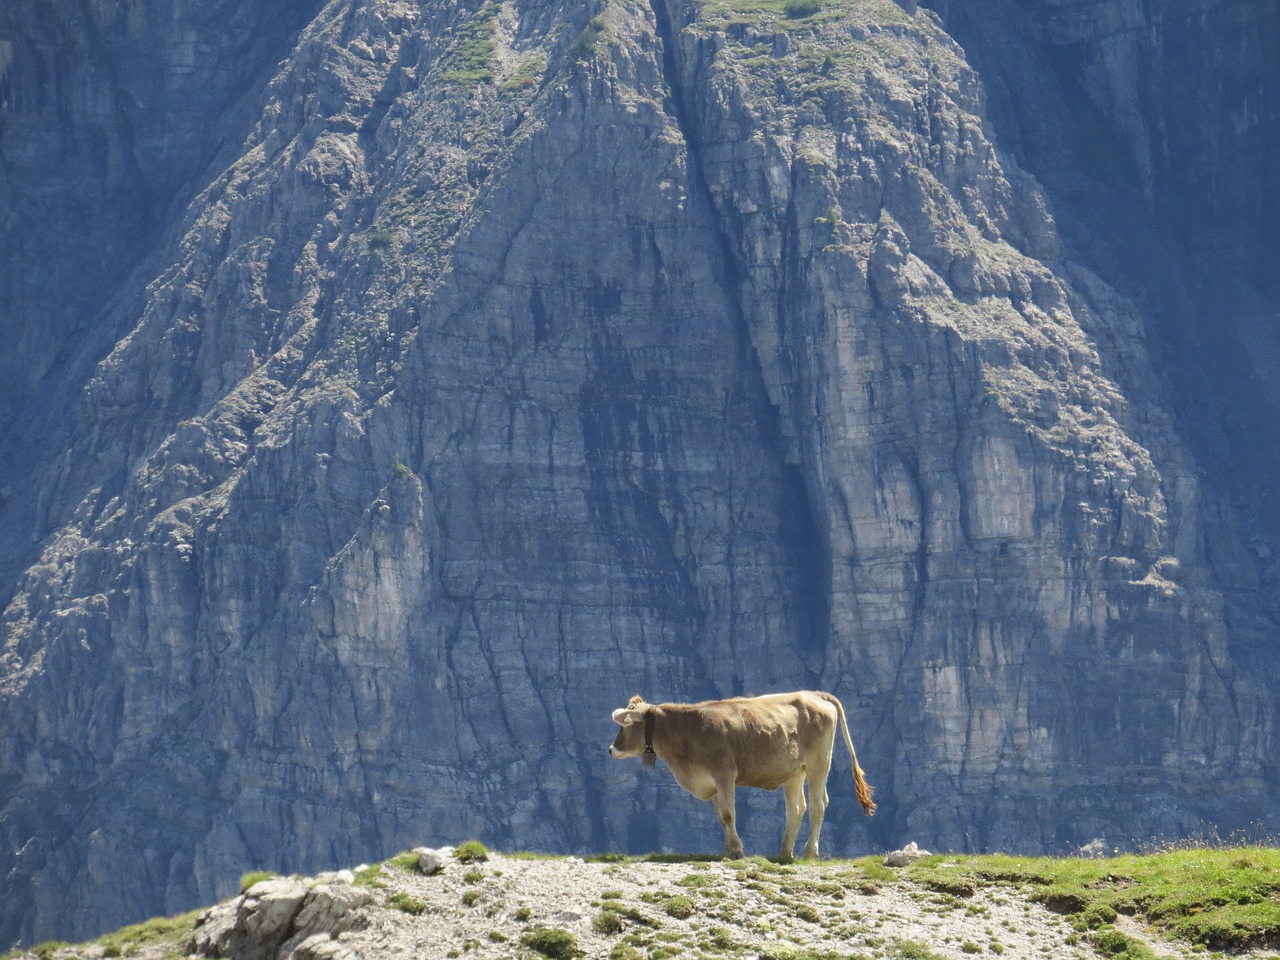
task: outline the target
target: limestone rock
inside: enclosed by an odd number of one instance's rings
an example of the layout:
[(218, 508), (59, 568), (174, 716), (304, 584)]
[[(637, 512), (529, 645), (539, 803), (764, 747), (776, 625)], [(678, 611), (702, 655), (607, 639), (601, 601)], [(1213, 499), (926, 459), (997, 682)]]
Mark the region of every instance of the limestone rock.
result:
[(295, 950), (302, 951), (304, 943), (321, 935), (331, 938), (356, 927), (362, 922), (358, 909), (373, 901), (373, 893), (368, 889), (344, 883), (332, 884), (318, 883), (310, 887), (300, 909), (293, 919), (289, 938), (280, 952), (287, 956)]
[(434, 849), (426, 848), (420, 848), (414, 851), (419, 854), (417, 863), (419, 871), (427, 875), (435, 875), (443, 870), (452, 853), (451, 848)]
[(341, 942), (324, 934), (318, 934), (308, 938), (302, 942), (292, 954), (293, 960), (357, 960), (357, 955), (352, 949)]
[(1092, 858), (1105, 856), (1114, 849), (1102, 838), (1096, 838), (1080, 846), (1075, 852), (1075, 856)]
[(887, 854), (883, 860), (883, 865), (887, 867), (898, 867), (907, 866), (921, 859), (927, 858), (932, 855), (929, 851), (920, 849), (915, 841), (911, 841), (902, 848)]
[(434, 834), (558, 851), (717, 849), (717, 826), (675, 784), (606, 757), (610, 712), (636, 692), (655, 702), (819, 686), (842, 697), (881, 812), (866, 821), (833, 777), (825, 840), (841, 855), (894, 848), (913, 835), (954, 850), (1072, 850), (1094, 837), (1171, 837), (1275, 822), (1280, 516), (1274, 271), (1280, 102), (1271, 0), (833, 2), (816, 17), (787, 17), (758, 2), (349, 1), (162, 3), (0, 4), (0, 313), (6, 320), (0, 384), (0, 942), (80, 939), (137, 919), (232, 896), (244, 870), (312, 871), (390, 856)]
[(373, 901), (372, 892), (341, 881), (326, 883), (319, 877), (310, 882), (295, 878), (274, 878), (256, 883), (240, 897), (207, 912), (198, 923), (193, 940), (194, 951), (205, 956), (245, 960), (282, 960), (291, 956), (335, 959), (344, 955), (334, 939), (338, 934), (354, 929), (361, 923), (358, 909)]
[(238, 903), (235, 927), (227, 941), (219, 945), (219, 956), (231, 957), (237, 960), (274, 960), (280, 947), (290, 935), (300, 908), (310, 892), (305, 882), (294, 878), (273, 878), (259, 882), (246, 891)]
[(214, 907), (202, 914), (196, 922), (192, 940), (192, 949), (194, 953), (208, 957), (219, 957), (228, 956), (235, 931), (240, 904), (238, 900), (225, 902)]

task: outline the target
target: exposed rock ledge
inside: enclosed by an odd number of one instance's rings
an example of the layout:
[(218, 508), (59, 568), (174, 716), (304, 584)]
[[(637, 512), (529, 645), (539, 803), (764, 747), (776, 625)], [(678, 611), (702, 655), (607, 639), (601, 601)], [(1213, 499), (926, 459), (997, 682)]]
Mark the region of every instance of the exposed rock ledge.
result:
[[(525, 943), (536, 931), (552, 931), (574, 947), (562, 956), (638, 960), (674, 949), (689, 955), (775, 958), (808, 956), (923, 957), (965, 960), (977, 952), (1009, 955), (1084, 958), (1098, 956), (1065, 919), (1008, 885), (976, 890), (966, 897), (945, 896), (911, 880), (907, 874), (856, 861), (800, 862), (782, 865), (757, 858), (736, 861), (586, 862), (580, 859), (490, 855), (486, 862), (462, 862), (446, 847), (438, 851), (419, 850), (383, 864), (309, 878), (274, 878), (251, 885), (245, 893), (198, 915), (191, 939), (179, 945), (191, 953), (228, 960), (385, 960), (413, 957), (507, 958), (540, 956)], [(1143, 940), (1156, 956), (1186, 956), (1185, 948), (1160, 940), (1133, 918), (1126, 918), (1126, 933)], [(97, 944), (41, 953), (41, 960), (96, 960), (120, 954)], [(169, 960), (176, 954), (173, 943), (128, 950), (133, 960)], [(1254, 960), (1275, 954), (1252, 952)], [(424, 874), (423, 863), (439, 868)]]

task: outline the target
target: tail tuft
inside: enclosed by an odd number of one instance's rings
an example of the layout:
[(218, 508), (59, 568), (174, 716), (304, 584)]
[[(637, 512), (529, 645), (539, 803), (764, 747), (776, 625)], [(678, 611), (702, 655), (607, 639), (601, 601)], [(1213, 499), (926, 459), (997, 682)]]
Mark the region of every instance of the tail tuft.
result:
[(874, 788), (865, 781), (864, 771), (854, 761), (854, 777), (856, 794), (866, 816), (872, 816), (878, 807), (873, 800)]

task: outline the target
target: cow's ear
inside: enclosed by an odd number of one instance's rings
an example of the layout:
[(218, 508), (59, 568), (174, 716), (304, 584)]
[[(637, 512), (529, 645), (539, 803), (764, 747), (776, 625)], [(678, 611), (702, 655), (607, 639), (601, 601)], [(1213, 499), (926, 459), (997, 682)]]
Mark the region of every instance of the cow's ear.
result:
[(612, 715), (613, 721), (623, 727), (635, 723), (639, 718), (639, 712), (625, 708), (621, 708), (614, 711)]

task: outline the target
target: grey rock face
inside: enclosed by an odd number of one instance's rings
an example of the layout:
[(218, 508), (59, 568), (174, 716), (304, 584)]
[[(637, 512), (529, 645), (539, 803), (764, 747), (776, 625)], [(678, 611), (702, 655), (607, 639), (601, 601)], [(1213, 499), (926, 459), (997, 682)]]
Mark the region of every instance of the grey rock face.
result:
[(198, 954), (235, 960), (278, 960), (345, 956), (348, 952), (333, 938), (361, 923), (359, 908), (368, 904), (374, 897), (369, 890), (344, 883), (312, 883), (296, 878), (273, 878), (256, 884), (235, 900), (215, 907), (202, 917), (197, 925), (192, 947)]
[(912, 841), (901, 849), (889, 852), (882, 861), (884, 866), (891, 867), (901, 867), (910, 865), (918, 860), (927, 858), (932, 855), (929, 851), (921, 849), (915, 841)]
[[(1003, 144), (1020, 106), (1000, 84), (1035, 75), (1065, 126), (1072, 86), (1000, 56), (968, 15), (872, 0), (845, 0), (796, 20), (715, 0), (567, 5), (546, 0), (461, 4), (334, 0), (311, 17), (241, 129), (228, 114), (220, 148), (194, 135), (188, 157), (212, 161), (192, 200), (130, 249), (136, 275), (113, 279), (109, 298), (50, 280), (67, 315), (101, 321), (65, 364), (27, 313), (20, 329), (51, 392), (20, 379), (6, 452), (4, 649), (0, 675), (0, 939), (70, 937), (227, 895), (249, 867), (316, 870), (468, 835), (495, 845), (572, 850), (715, 849), (705, 812), (668, 780), (607, 759), (610, 712), (637, 692), (654, 701), (817, 686), (841, 696), (882, 812), (866, 824), (833, 779), (827, 836), (840, 854), (895, 847), (908, 835), (935, 849), (1068, 850), (1093, 837), (1182, 835), (1273, 816), (1276, 630), (1261, 565), (1273, 528), (1249, 522), (1207, 458), (1206, 431), (1186, 420), (1165, 364), (1186, 342), (1162, 334), (1159, 303), (1126, 288), (1107, 245), (1138, 237), (1180, 187), (1156, 160), (1137, 168), (1138, 214), (1103, 217), (1069, 191), (1095, 175), (1029, 136)], [(1274, 132), (1275, 86), (1262, 85), (1243, 135), (1219, 124), (1224, 164)], [(1058, 5), (1034, 36), (1061, 44), (1109, 5)], [(1106, 128), (1132, 141), (1146, 101), (1113, 97)], [(741, 797), (747, 848), (772, 847), (750, 824), (773, 803)], [(1180, 271), (1176, 241), (1164, 240), (1143, 277)], [(309, 923), (281, 939), (321, 956)], [(1172, 33), (1165, 56), (1201, 55)], [(19, 267), (34, 255), (21, 244), (0, 251)], [(1230, 30), (1210, 24), (1213, 51)]]

